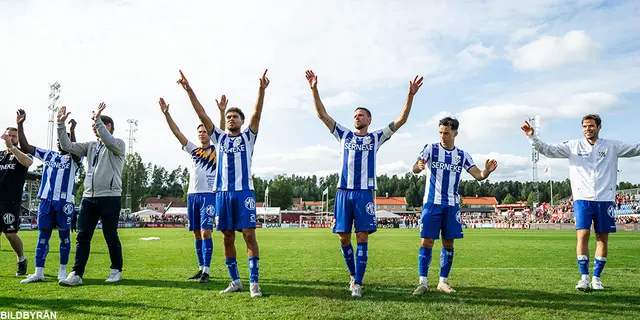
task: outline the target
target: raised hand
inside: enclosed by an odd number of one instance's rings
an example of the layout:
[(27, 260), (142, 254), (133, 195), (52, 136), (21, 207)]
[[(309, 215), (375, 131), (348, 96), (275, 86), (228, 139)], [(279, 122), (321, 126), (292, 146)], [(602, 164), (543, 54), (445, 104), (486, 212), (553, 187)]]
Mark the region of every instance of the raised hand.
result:
[(524, 124), (521, 128), (524, 133), (529, 137), (534, 135), (534, 130), (533, 128), (528, 121), (525, 121), (525, 126)]
[(426, 161), (424, 159), (420, 159), (418, 162), (418, 167), (421, 171), (425, 169), (425, 165)]
[(496, 169), (498, 165), (497, 161), (494, 159), (487, 159), (485, 162), (485, 170), (489, 172), (490, 173), (496, 170)]
[(96, 113), (94, 110), (92, 118), (94, 120), (98, 119), (101, 115), (101, 112), (106, 108), (106, 104), (103, 102), (101, 102), (98, 107)]
[(310, 86), (312, 89), (316, 89), (317, 87), (317, 77), (312, 70), (306, 70), (305, 74)]
[(76, 120), (72, 119), (69, 120), (70, 131), (74, 131), (77, 124)]
[(188, 81), (184, 75), (181, 70), (179, 70), (180, 76), (181, 78), (176, 82), (179, 84), (185, 89), (183, 90), (191, 90), (191, 88), (188, 82)]
[(159, 100), (159, 102), (160, 108), (163, 114), (165, 115), (169, 114), (169, 103), (168, 105), (162, 97)]
[(1, 137), (4, 141), (7, 148), (7, 149), (11, 149), (13, 146), (12, 142), (11, 141), (11, 137), (8, 135), (3, 133)]
[(64, 124), (70, 114), (70, 111), (68, 114), (66, 111), (66, 106), (62, 106), (58, 111), (57, 116), (57, 120), (58, 124)]
[(19, 125), (25, 122), (26, 120), (26, 113), (23, 109), (19, 109), (16, 114), (17, 114), (16, 121), (17, 124)]
[(267, 88), (268, 84), (269, 86), (270, 81), (266, 76), (268, 69), (266, 69), (263, 74), (263, 76), (259, 79), (260, 81), (260, 88), (263, 89)]
[(222, 94), (220, 101), (218, 101), (218, 99), (215, 100), (219, 109), (222, 111), (225, 111), (229, 102), (224, 94), (223, 96)]
[(421, 86), (422, 86), (423, 82), (423, 77), (420, 77), (419, 80), (417, 74), (413, 81), (410, 81), (409, 90), (409, 94), (411, 95), (415, 95), (418, 91)]

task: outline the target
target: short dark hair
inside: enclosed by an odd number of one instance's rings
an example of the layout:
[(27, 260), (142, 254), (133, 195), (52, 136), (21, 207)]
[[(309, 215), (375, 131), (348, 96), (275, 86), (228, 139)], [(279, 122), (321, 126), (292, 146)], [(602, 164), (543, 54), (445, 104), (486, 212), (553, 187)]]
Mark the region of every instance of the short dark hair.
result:
[(7, 126), (6, 131), (17, 131), (19, 130), (15, 127), (8, 127)]
[(241, 119), (241, 120), (245, 120), (245, 116), (241, 109), (240, 109), (236, 107), (230, 107), (232, 108), (228, 108), (225, 113), (225, 117), (228, 113), (233, 112), (238, 113)]
[(111, 124), (111, 132), (113, 133), (114, 129), (115, 131), (114, 123), (111, 117), (105, 115), (101, 115), (100, 118), (104, 125)]
[[(204, 124), (199, 124), (197, 127), (198, 130), (200, 127), (204, 127)], [(205, 129), (206, 129), (206, 128), (205, 127)]]
[(371, 117), (371, 113), (370, 110), (366, 109), (368, 108), (362, 107), (357, 107), (354, 111), (354, 112), (360, 110), (362, 110), (366, 112), (369, 117)]
[(597, 114), (587, 114), (589, 115), (585, 115), (582, 119), (582, 122), (580, 123), (584, 123), (585, 120), (591, 120), (595, 121), (597, 126), (600, 126), (602, 122), (601, 117)]
[(451, 128), (453, 130), (458, 130), (459, 126), (459, 122), (457, 119), (449, 117), (445, 117), (439, 121), (439, 126), (447, 126)]

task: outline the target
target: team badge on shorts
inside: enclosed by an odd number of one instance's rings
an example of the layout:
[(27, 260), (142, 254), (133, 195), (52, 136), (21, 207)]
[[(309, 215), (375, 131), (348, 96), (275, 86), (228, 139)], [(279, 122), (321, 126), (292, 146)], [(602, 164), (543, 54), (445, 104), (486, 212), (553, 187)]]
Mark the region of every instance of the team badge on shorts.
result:
[(256, 204), (255, 199), (252, 197), (248, 197), (244, 202), (245, 208), (249, 210), (255, 210)]
[(373, 203), (374, 202), (368, 202), (366, 206), (366, 212), (370, 215), (375, 215), (375, 207)]
[(74, 205), (70, 203), (68, 203), (63, 206), (63, 212), (67, 215), (72, 215), (74, 211)]
[(5, 224), (9, 225), (14, 223), (15, 221), (15, 215), (12, 213), (5, 213), (3, 216), (3, 220), (4, 224)]
[(215, 213), (215, 209), (213, 205), (208, 205), (205, 209), (205, 213), (209, 216), (213, 216)]
[(461, 223), (461, 211), (458, 211), (456, 214), (456, 219), (458, 223)]
[(612, 205), (608, 207), (607, 212), (608, 216), (612, 217), (610, 218), (615, 218), (615, 210), (613, 205)]

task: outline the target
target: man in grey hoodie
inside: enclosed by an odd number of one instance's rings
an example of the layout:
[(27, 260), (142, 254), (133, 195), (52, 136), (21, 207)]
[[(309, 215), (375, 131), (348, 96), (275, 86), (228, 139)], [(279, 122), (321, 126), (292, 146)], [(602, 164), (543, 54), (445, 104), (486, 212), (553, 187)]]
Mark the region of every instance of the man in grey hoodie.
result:
[(111, 263), (111, 271), (105, 282), (109, 283), (122, 280), (122, 269), (123, 261), (121, 244), (117, 232), (118, 222), (121, 206), (122, 178), (125, 156), (125, 141), (113, 137), (114, 126), (113, 119), (100, 113), (107, 107), (104, 103), (100, 103), (97, 112), (93, 113), (93, 130), (98, 140), (81, 143), (72, 143), (66, 133), (65, 122), (70, 113), (66, 113), (66, 106), (59, 109), (57, 116), (58, 125), (57, 132), (59, 141), (62, 150), (78, 156), (87, 157), (87, 169), (84, 181), (84, 191), (77, 223), (76, 255), (73, 270), (66, 279), (60, 280), (59, 284), (65, 286), (76, 286), (84, 284), (82, 279), (90, 251), (90, 243), (99, 219), (102, 221), (102, 231), (108, 247)]

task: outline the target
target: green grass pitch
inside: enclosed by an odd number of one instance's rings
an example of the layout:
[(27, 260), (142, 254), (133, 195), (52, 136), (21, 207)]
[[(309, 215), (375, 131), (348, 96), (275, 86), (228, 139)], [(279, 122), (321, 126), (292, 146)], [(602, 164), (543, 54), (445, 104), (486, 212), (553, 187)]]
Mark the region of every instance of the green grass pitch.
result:
[[(260, 247), (260, 282), (264, 297), (251, 299), (249, 295), (246, 248), (241, 237), (237, 239), (239, 269), (246, 291), (223, 296), (217, 293), (228, 285), (229, 279), (222, 253), (220, 233), (215, 234), (211, 282), (202, 284), (185, 280), (198, 269), (191, 235), (186, 229), (119, 229), (124, 255), (124, 281), (106, 286), (103, 282), (109, 272), (109, 255), (100, 231), (96, 231), (83, 287), (60, 288), (55, 280), (58, 264), (58, 238), (54, 232), (45, 272), (48, 282), (23, 285), (15, 276), (15, 256), (4, 238), (0, 255), (0, 311), (56, 311), (58, 319), (293, 319), (427, 319), (574, 319), (583, 317), (590, 319), (638, 319), (640, 315), (640, 233), (619, 232), (610, 236), (609, 258), (602, 277), (606, 292), (577, 293), (574, 288), (579, 278), (575, 250), (575, 233), (566, 231), (466, 230), (464, 239), (457, 241), (450, 283), (458, 292), (451, 295), (432, 291), (422, 296), (411, 295), (417, 284), (417, 258), (419, 238), (417, 229), (382, 229), (370, 237), (369, 260), (361, 299), (353, 299), (347, 289), (349, 277), (340, 252), (338, 237), (326, 229), (258, 229), (257, 235)], [(21, 232), (31, 274), (37, 232)], [(435, 289), (439, 273), (438, 247), (429, 274), (430, 290)], [(158, 236), (158, 241), (142, 241), (138, 238)], [(592, 253), (596, 242), (592, 236), (590, 244)], [(71, 265), (75, 254), (72, 249)]]

